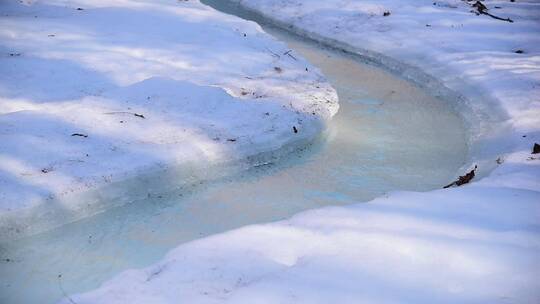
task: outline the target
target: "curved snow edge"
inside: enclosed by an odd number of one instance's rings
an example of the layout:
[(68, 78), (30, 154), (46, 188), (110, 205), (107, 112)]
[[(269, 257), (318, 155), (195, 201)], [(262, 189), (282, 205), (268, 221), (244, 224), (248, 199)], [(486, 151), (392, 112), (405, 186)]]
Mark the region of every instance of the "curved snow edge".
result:
[[(0, 133), (7, 144), (0, 148), (0, 203), (0, 241), (17, 238), (41, 232), (138, 200), (156, 195), (167, 196), (193, 190), (201, 182), (230, 176), (257, 165), (269, 163), (308, 145), (318, 137), (339, 107), (336, 93), (321, 73), (302, 58), (274, 60), (273, 52), (286, 52), (286, 46), (265, 33), (254, 23), (218, 12), (196, 1), (177, 3), (173, 1), (142, 4), (148, 8), (143, 14), (137, 9), (121, 11), (140, 21), (153, 17), (156, 27), (130, 27), (131, 23), (117, 23), (118, 10), (105, 3), (95, 3), (80, 11), (78, 3), (68, 1), (62, 9), (61, 25), (71, 34), (80, 34), (81, 23), (99, 32), (105, 37), (123, 30), (140, 34), (126, 37), (124, 43), (138, 44), (141, 36), (149, 35), (163, 43), (164, 52), (147, 51), (134, 57), (130, 50), (125, 50), (125, 66), (137, 67), (138, 73), (106, 64), (118, 55), (116, 51), (98, 53), (105, 65), (91, 68), (83, 63), (67, 65), (93, 53), (90, 48), (77, 57), (80, 43), (57, 44), (53, 41), (35, 48), (35, 39), (6, 38), (12, 47), (26, 55), (3, 57), (4, 63), (14, 71), (41, 72), (39, 80), (28, 81), (14, 77), (10, 81), (17, 82), (13, 95), (27, 97), (23, 92), (37, 90), (39, 98), (44, 99), (42, 104), (13, 102), (9, 99), (2, 99), (1, 124), (8, 127)], [(29, 5), (10, 0), (2, 6), (8, 13), (18, 15), (24, 8), (33, 17), (7, 19), (6, 27), (25, 33), (56, 25), (59, 7), (46, 2)], [(67, 84), (46, 89), (46, 93), (60, 91), (60, 95), (46, 94), (32, 84), (49, 80), (50, 74), (71, 76), (75, 81), (52, 77), (54, 82)], [(98, 80), (91, 78), (89, 91), (80, 93), (76, 75), (85, 75), (90, 72), (95, 73)], [(203, 69), (195, 71), (187, 67), (168, 64), (170, 60), (209, 64), (212, 74)], [(236, 60), (223, 65), (221, 50), (231, 49), (247, 57), (235, 55)], [(38, 59), (52, 51), (65, 61)], [(171, 32), (163, 30), (163, 24), (172, 27), (180, 40), (170, 39)], [(148, 55), (156, 56), (159, 69), (145, 61)], [(191, 47), (187, 48), (183, 44), (204, 46), (193, 57)], [(35, 149), (31, 149), (19, 134), (28, 134)], [(114, 113), (132, 114), (138, 117), (116, 119)], [(202, 45), (198, 33), (204, 33), (205, 39), (212, 37)], [(50, 154), (44, 155), (39, 147), (50, 147)], [(193, 22), (188, 16), (199, 16), (203, 22)], [(100, 78), (102, 74), (110, 75), (114, 81)], [(36, 14), (42, 16), (41, 21), (33, 21)], [(116, 24), (110, 30), (107, 21)], [(117, 5), (130, 7), (127, 2)], [(81, 39), (94, 39), (83, 35)]]
[(245, 1), (237, 0), (225, 0), (237, 4), (239, 9), (243, 10), (255, 18), (293, 34), (311, 40), (328, 48), (340, 51), (358, 60), (384, 69), (395, 75), (413, 83), (430, 94), (448, 103), (458, 114), (463, 120), (467, 134), (467, 153), (466, 162), (456, 173), (456, 177), (478, 164), (476, 175), (477, 179), (488, 176), (497, 166), (496, 159), (503, 154), (510, 153), (518, 145), (506, 146), (485, 147), (495, 138), (500, 138), (511, 131), (511, 127), (503, 123), (508, 119), (508, 115), (498, 107), (501, 103), (478, 88), (458, 78), (453, 78), (451, 82), (441, 80), (425, 71), (425, 69), (414, 63), (408, 63), (390, 56), (369, 49), (357, 47), (339, 40), (327, 37), (318, 33), (275, 18), (271, 15), (250, 6)]
[(143, 199), (158, 195), (165, 197), (180, 196), (195, 190), (199, 185), (239, 174), (251, 168), (273, 163), (286, 156), (307, 148), (323, 137), (326, 124), (323, 117), (317, 117), (312, 126), (305, 128), (303, 132), (290, 137), (288, 141), (280, 146), (260, 147), (253, 149), (255, 153), (237, 156), (239, 157), (207, 164), (191, 162), (175, 164), (168, 166), (158, 165), (146, 168), (140, 168), (129, 173), (124, 174), (125, 178), (111, 183), (104, 183), (95, 187), (81, 191), (75, 191), (62, 197), (44, 198), (32, 207), (4, 213), (0, 213), (0, 241), (7, 241), (29, 236), (57, 228), (63, 225), (95, 215), (110, 209), (118, 207)]

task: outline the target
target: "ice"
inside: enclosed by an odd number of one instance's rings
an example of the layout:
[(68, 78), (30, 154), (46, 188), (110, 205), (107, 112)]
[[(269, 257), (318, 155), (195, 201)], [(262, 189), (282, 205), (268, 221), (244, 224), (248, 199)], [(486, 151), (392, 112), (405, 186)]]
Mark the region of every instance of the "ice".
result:
[[(392, 190), (428, 190), (441, 187), (453, 179), (457, 169), (464, 163), (466, 154), (466, 138), (461, 119), (443, 101), (432, 97), (417, 87), (382, 70), (359, 62), (354, 59), (300, 40), (277, 31), (271, 32), (295, 51), (293, 56), (302, 56), (321, 69), (339, 93), (341, 109), (334, 118), (324, 138), (305, 151), (289, 155), (287, 159), (255, 168), (238, 176), (215, 183), (199, 185), (195, 192), (186, 197), (185, 193), (165, 193), (115, 209), (86, 220), (68, 225), (51, 232), (4, 245), (8, 250), (3, 254), (19, 261), (2, 265), (0, 269), (9, 281), (10, 287), (0, 290), (7, 300), (22, 299), (27, 303), (53, 302), (64, 296), (59, 284), (69, 294), (93, 289), (122, 270), (146, 266), (158, 260), (168, 251), (182, 243), (246, 225), (284, 219), (303, 210), (331, 205), (343, 205), (369, 200)], [(21, 293), (22, 286), (33, 289), (33, 293)]]

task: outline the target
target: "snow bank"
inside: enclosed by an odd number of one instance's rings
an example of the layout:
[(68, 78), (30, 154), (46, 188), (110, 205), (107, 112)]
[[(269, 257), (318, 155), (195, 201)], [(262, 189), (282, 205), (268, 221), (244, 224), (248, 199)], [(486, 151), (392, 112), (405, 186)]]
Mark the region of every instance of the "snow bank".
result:
[(438, 83), (449, 89), (443, 95), (458, 91), (462, 94), (450, 98), (468, 121), (472, 131), (470, 163), (479, 164), (483, 177), (467, 186), (423, 193), (403, 192), (391, 194), (368, 203), (309, 211), (282, 222), (247, 227), (180, 246), (157, 264), (145, 269), (127, 271), (92, 292), (70, 297), (78, 303), (330, 303), (537, 303), (540, 299), (540, 173), (539, 157), (531, 154), (533, 143), (540, 141), (540, 21), (540, 5), (534, 1), (484, 1), (492, 14), (512, 18), (512, 23), (472, 14), (469, 5), (462, 1), (381, 0), (377, 1), (323, 0), (241, 0), (242, 5), (300, 33), (357, 53), (404, 75), (429, 89)]
[(381, 65), (410, 80), (448, 101), (468, 122), (470, 130), (470, 166), (474, 163), (480, 164), (479, 169), (481, 177), (486, 175), (497, 165), (493, 160), (509, 152), (530, 151), (534, 140), (538, 141), (538, 119), (540, 99), (539, 79), (540, 27), (540, 4), (534, 1), (523, 1), (511, 3), (507, 1), (490, 1), (485, 3), (491, 8), (490, 13), (511, 18), (513, 23), (496, 20), (484, 15), (477, 16), (470, 11), (474, 9), (464, 1), (397, 1), (391, 0), (369, 1), (337, 0), (324, 1), (274, 0), (232, 0), (251, 12), (281, 27), (344, 50)]
[[(124, 272), (95, 291), (71, 298), (77, 303), (364, 303), (532, 303), (540, 297), (538, 277), (538, 253), (540, 246), (538, 235), (539, 196), (537, 192), (480, 186), (425, 193), (401, 193), (360, 205), (320, 209), (298, 215), (289, 220), (273, 224), (251, 226), (184, 245), (170, 252), (164, 260), (149, 268)], [(514, 204), (507, 203), (512, 196)]]
[(337, 96), (318, 70), (298, 56), (285, 56), (286, 46), (264, 33), (257, 24), (217, 12), (195, 1), (52, 1), (2, 1), (0, 24), (0, 233), (0, 239), (14, 237), (51, 228), (151, 194), (189, 186), (203, 179), (229, 174), (246, 166), (257, 164), (306, 144), (317, 136), (327, 120), (337, 111)]

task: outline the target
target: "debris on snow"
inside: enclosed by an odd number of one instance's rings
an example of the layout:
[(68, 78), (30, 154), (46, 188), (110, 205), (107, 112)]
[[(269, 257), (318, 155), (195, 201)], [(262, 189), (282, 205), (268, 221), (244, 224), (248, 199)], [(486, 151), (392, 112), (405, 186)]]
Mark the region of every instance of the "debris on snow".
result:
[(540, 152), (540, 145), (537, 143), (535, 143), (533, 147), (532, 154), (539, 154)]
[(465, 184), (468, 184), (475, 176), (475, 172), (477, 168), (476, 164), (474, 168), (474, 169), (462, 176), (458, 176), (460, 177), (455, 181), (443, 187), (444, 188), (448, 188), (455, 185), (456, 186), (461, 186)]

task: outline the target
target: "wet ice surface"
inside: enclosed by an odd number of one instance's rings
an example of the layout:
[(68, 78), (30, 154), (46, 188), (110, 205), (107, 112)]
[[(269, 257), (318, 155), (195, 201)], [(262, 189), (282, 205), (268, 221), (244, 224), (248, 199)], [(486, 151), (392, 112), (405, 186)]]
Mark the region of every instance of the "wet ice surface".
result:
[(40, 235), (0, 245), (0, 303), (54, 303), (67, 294), (77, 293), (98, 287), (103, 281), (125, 269), (142, 267), (158, 261), (169, 250), (184, 242), (244, 225), (283, 219), (303, 210), (329, 205), (339, 205), (368, 200), (393, 190), (415, 190), (422, 191), (441, 187), (454, 178), (456, 171), (464, 162), (466, 150), (465, 135), (461, 120), (444, 102), (431, 97), (418, 88), (379, 69), (360, 63), (335, 52), (325, 50), (279, 32), (271, 32), (289, 43), (290, 47), (321, 68), (337, 90), (340, 97), (340, 110), (323, 139), (308, 149), (300, 152), (279, 163), (253, 169), (242, 176), (200, 186), (191, 194), (170, 193), (149, 198)]

